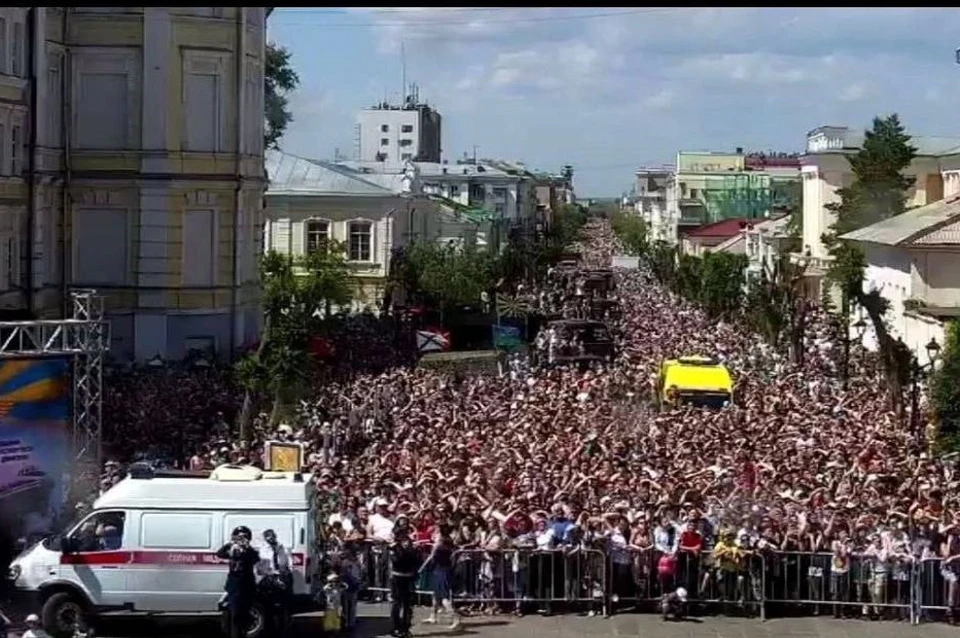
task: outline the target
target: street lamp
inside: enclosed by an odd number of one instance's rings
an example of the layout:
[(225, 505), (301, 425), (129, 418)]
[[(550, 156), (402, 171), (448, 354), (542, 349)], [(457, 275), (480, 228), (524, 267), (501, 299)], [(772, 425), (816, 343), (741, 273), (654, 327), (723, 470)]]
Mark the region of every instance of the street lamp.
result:
[[(843, 385), (845, 389), (848, 387), (849, 375), (850, 351), (853, 340), (851, 337), (848, 329), (843, 339), (844, 350), (842, 374)], [(862, 317), (852, 325), (856, 335), (856, 341), (861, 342), (866, 331), (867, 325)]]
[(934, 337), (925, 346), (928, 357), (927, 363), (921, 365), (914, 354), (911, 364), (911, 431), (915, 440), (915, 444), (919, 447), (922, 438), (919, 399), (920, 382), (929, 377), (935, 366), (940, 354), (941, 347)]

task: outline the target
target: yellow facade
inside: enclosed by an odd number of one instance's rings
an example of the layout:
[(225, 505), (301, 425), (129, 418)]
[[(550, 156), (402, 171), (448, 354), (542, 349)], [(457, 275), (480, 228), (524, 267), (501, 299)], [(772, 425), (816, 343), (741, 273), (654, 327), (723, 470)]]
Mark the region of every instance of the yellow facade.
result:
[[(46, 38), (31, 44), (37, 61), (39, 93), (33, 113), (37, 121), (36, 169), (44, 174), (37, 178), (33, 211), (34, 241), (30, 251), (34, 311), (41, 316), (57, 316), (71, 287), (93, 287), (103, 294), (112, 325), (114, 355), (142, 359), (158, 354), (175, 359), (187, 353), (184, 343), (209, 339), (223, 356), (252, 339), (258, 325), (257, 255), (261, 252), (263, 181), (262, 115), (265, 9), (256, 7), (121, 7), (71, 8), (55, 7), (31, 9), (27, 17)], [(0, 177), (0, 199), (27, 196), (23, 180), (11, 182)], [(197, 79), (212, 78), (216, 99), (206, 100)], [(62, 84), (48, 79), (47, 70), (62, 73)], [(194, 220), (193, 232), (185, 232), (187, 218)], [(0, 81), (0, 99), (10, 88)], [(197, 222), (204, 231), (198, 240)]]

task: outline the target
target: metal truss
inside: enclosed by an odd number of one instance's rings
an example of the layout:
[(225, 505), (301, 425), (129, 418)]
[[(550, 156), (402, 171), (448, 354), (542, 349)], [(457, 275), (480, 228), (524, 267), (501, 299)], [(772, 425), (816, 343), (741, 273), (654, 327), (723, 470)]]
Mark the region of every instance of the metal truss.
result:
[(29, 358), (70, 357), (73, 365), (73, 379), (72, 442), (76, 473), (93, 471), (95, 476), (99, 474), (102, 451), (101, 441), (102, 425), (103, 365), (110, 342), (109, 323), (103, 319), (103, 299), (93, 290), (77, 290), (71, 293), (73, 314), (71, 319), (0, 322), (0, 360)]

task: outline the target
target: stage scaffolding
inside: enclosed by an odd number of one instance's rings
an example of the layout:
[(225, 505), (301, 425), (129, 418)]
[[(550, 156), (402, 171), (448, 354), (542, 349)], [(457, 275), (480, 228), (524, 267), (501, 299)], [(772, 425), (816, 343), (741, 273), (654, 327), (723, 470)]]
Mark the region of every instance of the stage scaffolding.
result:
[(73, 401), (72, 418), (73, 482), (79, 481), (81, 474), (98, 476), (101, 462), (103, 363), (110, 344), (109, 324), (103, 317), (103, 298), (93, 290), (76, 290), (71, 293), (73, 316), (68, 319), (0, 322), (0, 360), (60, 357), (69, 358), (72, 362), (72, 395)]

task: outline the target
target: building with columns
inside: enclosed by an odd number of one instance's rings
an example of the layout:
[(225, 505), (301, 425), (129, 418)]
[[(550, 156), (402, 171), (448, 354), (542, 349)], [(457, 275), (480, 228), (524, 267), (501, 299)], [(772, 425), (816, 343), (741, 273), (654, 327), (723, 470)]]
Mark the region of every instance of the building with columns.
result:
[(259, 321), (256, 255), (260, 254), (265, 182), (263, 160), (263, 70), (267, 9), (262, 7), (42, 7), (0, 9), (0, 234), (0, 306), (42, 317), (59, 317), (71, 288), (95, 288), (103, 294), (112, 331), (112, 354), (119, 359), (181, 358), (192, 349), (211, 349), (223, 357), (256, 338)]

